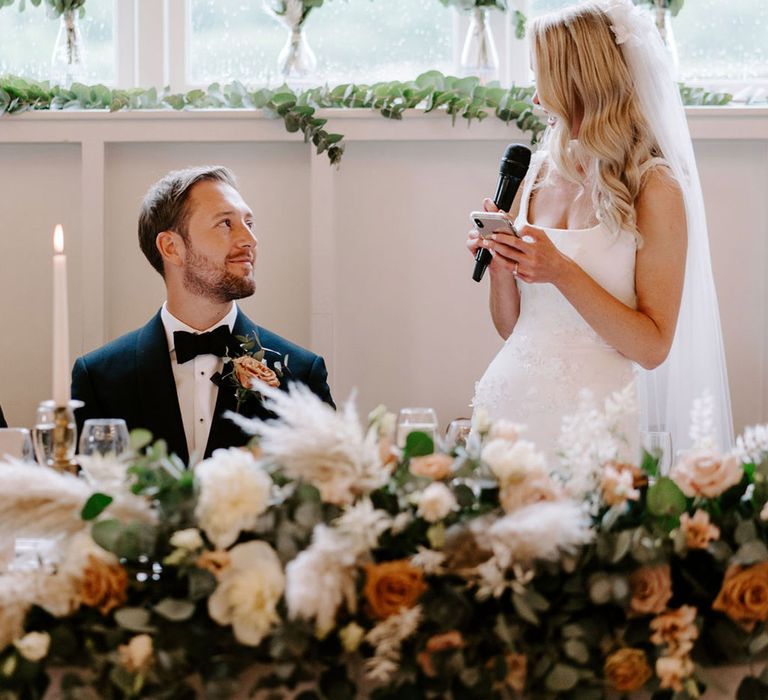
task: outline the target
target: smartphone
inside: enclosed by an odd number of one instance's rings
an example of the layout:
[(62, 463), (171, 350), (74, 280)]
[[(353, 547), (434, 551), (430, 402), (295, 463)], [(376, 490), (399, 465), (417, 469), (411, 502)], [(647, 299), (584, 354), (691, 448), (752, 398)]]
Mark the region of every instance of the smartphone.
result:
[(512, 223), (506, 215), (500, 212), (474, 211), (470, 213), (470, 220), (474, 227), (483, 238), (487, 237), (496, 232), (511, 233), (517, 236), (517, 231)]

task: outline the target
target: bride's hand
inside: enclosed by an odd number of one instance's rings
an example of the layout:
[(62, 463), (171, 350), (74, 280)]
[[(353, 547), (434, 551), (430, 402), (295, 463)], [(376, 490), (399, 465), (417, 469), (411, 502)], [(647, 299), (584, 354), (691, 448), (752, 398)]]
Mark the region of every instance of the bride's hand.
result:
[[(483, 239), (475, 228), (469, 231), (466, 246), (474, 259), (478, 249), (483, 247)], [(487, 212), (498, 212), (500, 211), (493, 201), (489, 198), (483, 199), (483, 209)], [(489, 266), (489, 270), (494, 271), (502, 269), (503, 265), (494, 257)]]
[(495, 265), (508, 270), (518, 278), (529, 283), (551, 283), (556, 284), (572, 261), (560, 252), (541, 228), (525, 225), (518, 230), (518, 235), (496, 232), (488, 239), (482, 240), (479, 244), (493, 252)]

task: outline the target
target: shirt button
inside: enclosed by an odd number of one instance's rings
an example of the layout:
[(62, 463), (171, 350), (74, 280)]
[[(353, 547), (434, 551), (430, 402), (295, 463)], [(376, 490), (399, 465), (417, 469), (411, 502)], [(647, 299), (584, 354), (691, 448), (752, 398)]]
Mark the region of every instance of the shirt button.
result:
[(205, 421), (203, 420), (205, 419), (201, 418), (198, 420), (202, 423)]

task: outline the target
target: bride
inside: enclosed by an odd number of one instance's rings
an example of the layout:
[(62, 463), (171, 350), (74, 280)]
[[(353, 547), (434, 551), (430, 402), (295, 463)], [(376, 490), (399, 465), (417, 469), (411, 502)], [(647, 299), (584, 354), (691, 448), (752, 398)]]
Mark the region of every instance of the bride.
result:
[[(649, 17), (627, 0), (606, 0), (581, 4), (534, 20), (531, 29), (532, 59), (536, 80), (535, 102), (548, 114), (548, 128), (510, 211), (518, 235), (498, 231), (488, 240), (471, 231), (467, 245), (473, 256), (480, 245), (490, 249), (490, 312), (495, 326), (505, 343), (477, 385), (473, 406), (485, 408), (493, 419), (504, 418), (527, 424), (527, 436), (552, 456), (563, 417), (577, 410), (581, 390), (587, 387), (598, 401), (634, 383), (637, 387), (640, 415), (626, 415), (620, 430), (625, 439), (623, 458), (636, 460), (639, 429), (672, 432), (673, 450), (689, 448), (688, 427), (692, 402), (706, 392), (711, 398), (710, 430), (722, 450), (731, 446), (732, 434), (728, 389), (702, 198), (686, 118), (662, 42)], [(484, 200), (485, 210), (497, 210), (490, 200)]]

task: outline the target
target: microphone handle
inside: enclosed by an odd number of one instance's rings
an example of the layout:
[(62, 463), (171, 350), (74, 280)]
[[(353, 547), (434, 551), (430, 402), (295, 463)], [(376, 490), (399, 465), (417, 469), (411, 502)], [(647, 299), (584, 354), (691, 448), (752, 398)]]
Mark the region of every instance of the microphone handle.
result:
[[(507, 213), (511, 206), (522, 179), (512, 176), (501, 176), (498, 181), (497, 190), (494, 197), (494, 202), (499, 209)], [(487, 267), (492, 262), (492, 256), (489, 250), (483, 248), (479, 248), (476, 253), (474, 269), (472, 279), (477, 282), (481, 281)]]

